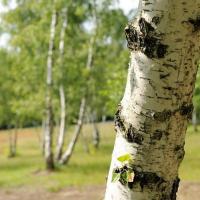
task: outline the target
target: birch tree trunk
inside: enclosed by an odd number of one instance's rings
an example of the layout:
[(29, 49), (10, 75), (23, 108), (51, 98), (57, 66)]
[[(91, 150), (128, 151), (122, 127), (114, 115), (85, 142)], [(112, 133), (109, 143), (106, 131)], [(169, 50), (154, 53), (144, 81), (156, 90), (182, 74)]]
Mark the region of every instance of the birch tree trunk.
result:
[(81, 103), (79, 114), (78, 122), (77, 123), (74, 134), (73, 133), (73, 137), (67, 149), (63, 155), (59, 162), (61, 164), (66, 164), (69, 162), (69, 158), (70, 159), (72, 154), (75, 147), (75, 145), (77, 141), (80, 134), (83, 123), (84, 116), (86, 107), (86, 99), (84, 98), (82, 98)]
[(9, 153), (8, 157), (11, 158), (16, 156), (17, 150), (17, 146), (18, 132), (18, 128), (16, 125), (13, 131), (9, 131)]
[(100, 139), (100, 135), (98, 127), (96, 121), (96, 114), (94, 111), (91, 115), (91, 120), (93, 128), (93, 144), (96, 149), (100, 148), (99, 147)]
[(53, 124), (53, 118), (52, 99), (52, 77), (53, 57), (53, 51), (54, 47), (55, 33), (57, 18), (57, 14), (55, 9), (54, 8), (52, 15), (50, 30), (49, 48), (48, 52), (47, 65), (47, 80), (46, 103), (46, 113), (45, 130), (44, 137), (45, 135), (44, 141), (45, 139), (45, 152), (46, 168), (49, 170), (53, 170), (54, 168), (53, 152), (52, 148), (52, 144)]
[[(68, 163), (70, 158), (72, 154), (77, 141), (79, 136), (81, 132), (81, 130), (83, 123), (84, 116), (86, 109), (87, 94), (86, 94), (85, 95), (81, 100), (81, 105), (80, 107), (78, 120), (73, 137), (66, 151), (63, 155), (59, 162), (61, 164), (66, 164)], [(93, 48), (94, 42), (94, 37), (91, 37), (89, 50), (88, 53), (87, 65), (86, 65), (89, 70), (91, 69), (92, 65)], [(86, 88), (86, 92), (87, 93), (88, 88)]]
[[(151, 0), (141, 0), (139, 10), (135, 18), (125, 29), (128, 45), (131, 51), (131, 59), (128, 74), (127, 83), (124, 96), (118, 108), (115, 119), (116, 139), (106, 188), (105, 200), (175, 200), (179, 184), (178, 171), (179, 166), (184, 156), (184, 149), (185, 137), (188, 121), (191, 117), (193, 108), (192, 102), (192, 98), (197, 68), (197, 61), (199, 57), (200, 7), (200, 0), (161, 0), (157, 1)], [(127, 154), (131, 157), (130, 162), (123, 163), (119, 161), (119, 157)], [(116, 181), (112, 181), (113, 175), (120, 174), (120, 178)], [(128, 171), (133, 171), (126, 178)]]
[[(73, 137), (67, 149), (63, 155), (59, 162), (61, 164), (66, 164), (69, 162), (69, 158), (70, 159), (74, 149), (79, 136), (81, 132), (81, 130), (83, 123), (84, 116), (86, 109), (87, 98), (88, 94), (88, 90), (89, 88), (87, 86), (85, 95), (83, 96), (81, 100), (81, 104), (79, 112), (78, 123), (77, 123)], [(93, 35), (92, 36), (90, 40), (88, 52), (87, 62), (86, 64), (86, 68), (89, 70), (91, 70), (92, 66), (93, 54), (93, 49), (95, 41), (96, 32), (96, 28), (95, 26), (94, 30), (95, 30)], [(95, 4), (95, 0), (93, 0), (94, 2), (93, 7), (93, 11), (94, 25), (96, 26), (96, 20)]]
[(65, 33), (67, 26), (67, 9), (63, 9), (63, 22), (60, 35), (59, 51), (60, 53), (59, 63), (61, 70), (60, 68), (61, 79), (61, 83), (59, 87), (60, 101), (60, 122), (60, 126), (59, 130), (57, 146), (56, 151), (56, 160), (59, 160), (61, 157), (63, 148), (65, 131), (66, 112), (65, 109), (66, 109), (65, 100), (65, 94), (63, 85), (62, 80), (63, 82), (63, 78), (62, 73), (63, 75), (62, 68), (63, 62), (64, 46), (65, 42), (64, 44)]

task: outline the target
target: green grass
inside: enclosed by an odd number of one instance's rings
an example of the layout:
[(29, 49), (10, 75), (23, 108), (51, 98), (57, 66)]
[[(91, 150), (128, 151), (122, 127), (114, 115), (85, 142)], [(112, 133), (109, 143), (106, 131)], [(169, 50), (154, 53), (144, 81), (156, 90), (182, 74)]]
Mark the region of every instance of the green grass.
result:
[[(110, 162), (111, 155), (115, 136), (113, 125), (112, 123), (107, 123), (103, 124), (99, 124), (101, 135), (101, 141), (100, 150), (95, 150), (90, 144), (90, 152), (89, 154), (84, 151), (84, 145), (85, 141), (91, 144), (92, 136), (91, 127), (85, 126), (83, 131), (84, 135), (80, 137), (73, 156), (68, 166), (57, 166), (57, 171), (49, 173), (45, 171), (44, 163), (38, 139), (37, 130), (38, 134), (41, 130), (25, 129), (21, 130), (20, 133), (18, 143), (18, 155), (14, 158), (7, 158), (8, 150), (8, 144), (5, 139), (7, 134), (5, 131), (0, 133), (0, 187), (9, 189), (10, 188), (18, 187), (26, 185), (33, 187), (44, 187), (51, 191), (56, 191), (68, 186), (77, 186), (79, 187), (87, 185), (105, 184)], [(191, 127), (189, 127), (186, 139), (186, 153), (185, 158), (180, 168), (180, 177), (185, 180), (200, 181), (200, 133), (194, 133)], [(66, 140), (69, 140), (72, 130), (70, 127), (70, 131)], [(4, 142), (1, 142), (2, 135), (4, 138)]]
[(199, 127), (199, 132), (194, 133), (196, 132), (193, 131), (193, 127), (189, 127), (187, 133), (186, 137), (185, 150), (185, 156), (183, 161), (180, 167), (180, 172), (179, 170), (180, 176), (183, 180), (194, 181), (200, 181), (200, 129)]

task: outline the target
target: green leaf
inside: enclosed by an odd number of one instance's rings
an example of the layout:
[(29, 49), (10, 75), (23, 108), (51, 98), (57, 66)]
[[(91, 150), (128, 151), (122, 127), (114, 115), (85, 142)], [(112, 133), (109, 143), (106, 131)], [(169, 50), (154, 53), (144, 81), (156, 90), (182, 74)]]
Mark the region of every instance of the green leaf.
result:
[(126, 170), (125, 172), (121, 173), (120, 176), (120, 181), (123, 185), (127, 184), (128, 180), (127, 181), (128, 175)]
[(117, 158), (118, 161), (123, 162), (132, 160), (132, 156), (130, 154), (127, 154), (123, 155)]
[(120, 178), (120, 173), (117, 173), (113, 172), (112, 177), (112, 182), (117, 182)]

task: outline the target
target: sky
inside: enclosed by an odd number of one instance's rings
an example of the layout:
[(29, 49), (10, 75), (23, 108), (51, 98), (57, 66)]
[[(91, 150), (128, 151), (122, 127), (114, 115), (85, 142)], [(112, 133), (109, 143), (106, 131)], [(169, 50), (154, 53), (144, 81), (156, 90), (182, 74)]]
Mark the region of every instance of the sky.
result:
[[(135, 9), (139, 6), (138, 5), (139, 0), (117, 0), (120, 2), (114, 7), (119, 7), (124, 10), (124, 13), (127, 14), (131, 11), (129, 10)], [(9, 39), (9, 35), (7, 34), (3, 34), (0, 38), (0, 46), (5, 47), (7, 42)], [(3, 7), (1, 3), (0, 2), (0, 13), (5, 12), (9, 9), (4, 7)], [(16, 4), (15, 5), (15, 0), (12, 0), (9, 7), (12, 9), (13, 8), (15, 8)], [(1, 19), (0, 22), (1, 24)], [(1, 2), (1, 0), (0, 1)]]
[(119, 0), (119, 7), (123, 9), (126, 15), (127, 14), (128, 14), (131, 9), (134, 9), (138, 7), (139, 1), (140, 0)]

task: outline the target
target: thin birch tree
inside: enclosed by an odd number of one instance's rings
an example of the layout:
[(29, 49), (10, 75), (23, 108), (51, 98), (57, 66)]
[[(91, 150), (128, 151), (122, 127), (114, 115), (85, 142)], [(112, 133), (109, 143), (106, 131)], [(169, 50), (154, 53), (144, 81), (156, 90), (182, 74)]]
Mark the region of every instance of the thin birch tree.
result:
[(46, 164), (46, 168), (49, 170), (53, 170), (54, 168), (54, 164), (53, 153), (52, 144), (53, 124), (53, 117), (52, 98), (52, 84), (53, 86), (52, 78), (53, 58), (54, 43), (55, 37), (56, 26), (57, 20), (57, 15), (56, 10), (54, 7), (52, 14), (52, 16), (50, 28), (49, 48), (48, 52), (47, 65), (47, 78), (46, 83), (47, 87), (46, 92), (46, 118), (45, 122), (44, 141), (44, 147)]
[[(75, 131), (67, 149), (64, 153), (62, 157), (59, 162), (59, 163), (63, 164), (67, 164), (69, 161), (74, 150), (76, 143), (81, 132), (81, 129), (83, 124), (84, 116), (86, 111), (86, 107), (88, 95), (88, 91), (89, 89), (87, 85), (86, 87), (86, 91), (83, 97), (82, 96), (81, 102), (78, 119), (77, 124), (75, 128)], [(89, 45), (87, 61), (86, 66), (89, 72), (92, 68), (93, 54), (94, 47), (96, 34), (96, 12), (95, 8), (96, 4), (95, 0), (93, 0), (92, 11), (94, 26), (94, 32), (91, 37)]]
[(63, 148), (65, 131), (66, 113), (66, 105), (65, 101), (66, 101), (64, 88), (63, 83), (63, 69), (62, 71), (63, 65), (63, 59), (65, 43), (64, 38), (65, 40), (65, 34), (67, 26), (67, 10), (65, 7), (62, 12), (62, 15), (63, 21), (60, 34), (59, 51), (59, 64), (58, 62), (60, 69), (60, 84), (59, 88), (60, 104), (60, 124), (58, 138), (56, 149), (56, 160), (59, 160), (61, 157)]

